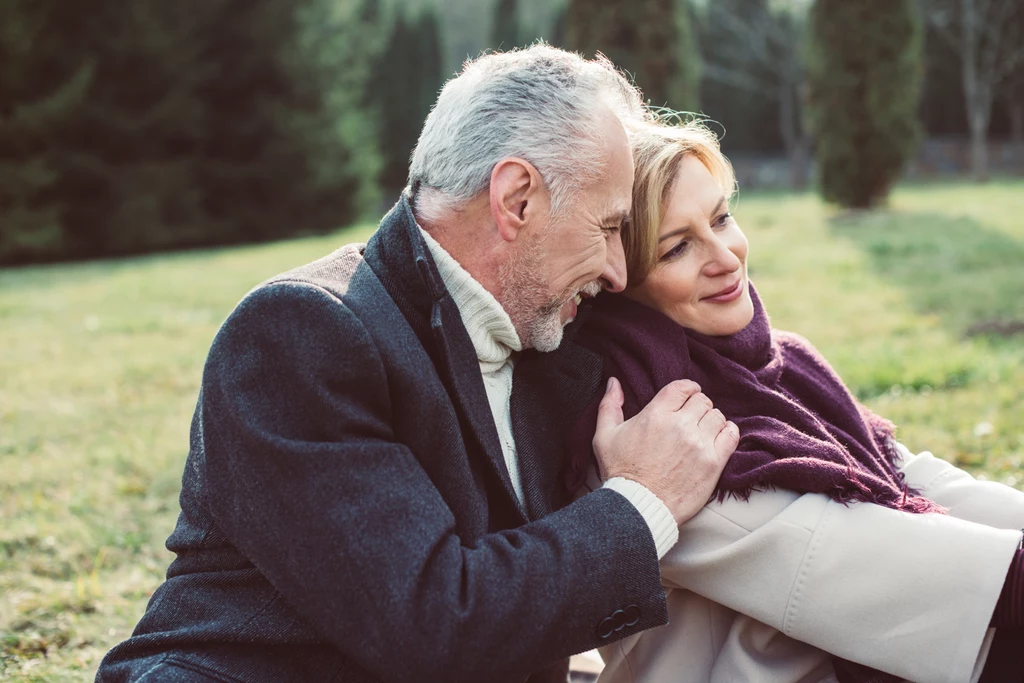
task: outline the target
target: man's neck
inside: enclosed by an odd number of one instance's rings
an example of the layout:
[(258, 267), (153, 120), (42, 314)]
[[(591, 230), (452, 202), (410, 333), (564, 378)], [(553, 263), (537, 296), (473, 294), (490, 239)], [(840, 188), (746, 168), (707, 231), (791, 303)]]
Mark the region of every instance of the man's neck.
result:
[(466, 271), (496, 299), (502, 302), (503, 290), (499, 276), (500, 264), (505, 252), (505, 245), (491, 220), (488, 206), (478, 201), (470, 203), (456, 214), (449, 214), (433, 222), (424, 222), (417, 216), (417, 223), (427, 233)]

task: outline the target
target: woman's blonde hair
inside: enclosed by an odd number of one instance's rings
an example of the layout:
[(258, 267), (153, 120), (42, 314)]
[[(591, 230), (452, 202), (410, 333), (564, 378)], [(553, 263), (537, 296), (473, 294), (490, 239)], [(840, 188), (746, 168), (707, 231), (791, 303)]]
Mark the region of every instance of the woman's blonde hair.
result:
[(735, 194), (736, 184), (733, 168), (721, 152), (718, 136), (700, 120), (679, 122), (676, 116), (662, 116), (656, 122), (635, 123), (628, 128), (633, 155), (635, 172), (632, 204), (631, 223), (622, 234), (628, 277), (628, 286), (640, 285), (657, 263), (658, 235), (667, 205), (682, 160), (687, 156), (693, 156), (701, 161), (721, 187), (727, 201)]

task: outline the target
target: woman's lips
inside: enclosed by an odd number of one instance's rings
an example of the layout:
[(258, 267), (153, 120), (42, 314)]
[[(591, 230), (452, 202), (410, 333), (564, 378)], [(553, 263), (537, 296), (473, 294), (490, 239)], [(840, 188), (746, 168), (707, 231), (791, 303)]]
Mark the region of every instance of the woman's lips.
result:
[(702, 301), (717, 303), (723, 303), (730, 302), (740, 297), (743, 291), (744, 280), (741, 277), (735, 284), (717, 293), (703, 299)]

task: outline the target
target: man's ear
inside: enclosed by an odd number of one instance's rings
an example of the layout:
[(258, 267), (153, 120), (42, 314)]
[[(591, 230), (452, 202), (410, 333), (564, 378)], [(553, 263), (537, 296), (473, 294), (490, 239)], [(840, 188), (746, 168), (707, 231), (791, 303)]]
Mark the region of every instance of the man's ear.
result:
[(514, 242), (521, 232), (535, 217), (541, 207), (534, 204), (543, 204), (546, 193), (539, 172), (531, 163), (520, 158), (512, 157), (501, 160), (493, 169), (490, 182), (490, 210), (500, 235), (507, 242)]

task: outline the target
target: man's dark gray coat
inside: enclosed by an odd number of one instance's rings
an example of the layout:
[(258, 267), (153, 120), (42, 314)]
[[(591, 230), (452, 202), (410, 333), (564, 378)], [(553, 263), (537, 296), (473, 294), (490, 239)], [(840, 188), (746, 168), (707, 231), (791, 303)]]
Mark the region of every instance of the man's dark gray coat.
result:
[[(550, 679), (569, 656), (667, 621), (654, 542), (639, 512), (619, 494), (602, 489), (567, 505), (558, 492), (562, 434), (597, 388), (593, 359), (569, 341), (555, 354), (525, 353), (516, 366), (512, 412), (527, 502), (525, 511), (513, 494), (472, 343), (403, 198), (364, 248), (355, 244), (267, 282), (245, 297), (218, 332), (205, 367), (183, 480), (180, 518), (166, 546), (178, 555), (131, 638), (108, 653), (96, 677), (102, 681), (516, 681)], [(550, 405), (554, 386), (578, 386), (579, 406)]]

